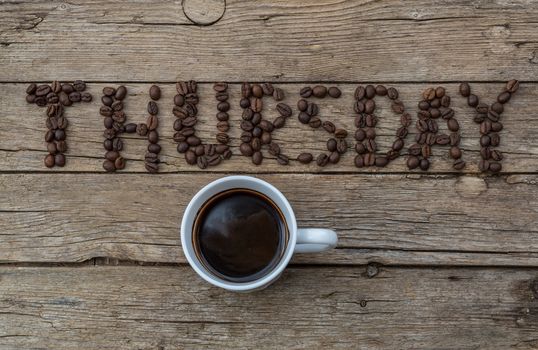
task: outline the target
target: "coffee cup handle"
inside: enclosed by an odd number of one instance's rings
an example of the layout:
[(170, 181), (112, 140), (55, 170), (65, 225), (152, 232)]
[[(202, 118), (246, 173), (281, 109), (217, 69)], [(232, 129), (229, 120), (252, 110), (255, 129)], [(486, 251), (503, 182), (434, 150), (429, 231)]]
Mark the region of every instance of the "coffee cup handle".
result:
[(312, 253), (321, 252), (336, 247), (337, 241), (338, 241), (337, 234), (333, 231), (328, 229), (314, 228), (301, 228), (297, 230), (297, 240), (294, 252), (299, 253)]

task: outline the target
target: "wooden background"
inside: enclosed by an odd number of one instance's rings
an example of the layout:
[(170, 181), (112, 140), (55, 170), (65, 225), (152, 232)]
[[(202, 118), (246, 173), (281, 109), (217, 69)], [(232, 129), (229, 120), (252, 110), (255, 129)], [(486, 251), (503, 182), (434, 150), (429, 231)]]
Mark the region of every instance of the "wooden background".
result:
[[(3, 1), (0, 9), (0, 349), (447, 349), (538, 349), (538, 49), (538, 2), (528, 0), (422, 1), (302, 1), (192, 0), (151, 2), (131, 0)], [(462, 172), (452, 171), (445, 147), (435, 147), (432, 166), (428, 172), (406, 170), (404, 156), (382, 169), (355, 169), (352, 148), (338, 164), (321, 169), (292, 162), (286, 168), (267, 158), (259, 168), (238, 154), (240, 110), (238, 106), (239, 84), (246, 81), (270, 82), (286, 90), (286, 101), (294, 107), (300, 87), (320, 83), (341, 87), (342, 99), (320, 101), (321, 115), (353, 132), (352, 92), (358, 84), (379, 83), (398, 88), (403, 102), (415, 118), (421, 91), (430, 86), (446, 86), (462, 129), (464, 157), (468, 165)], [(296, 256), (280, 280), (266, 290), (250, 294), (232, 294), (203, 283), (188, 266), (180, 249), (178, 226), (187, 201), (203, 185), (222, 176), (238, 172), (256, 175), (278, 186), (294, 205), (300, 226), (330, 227), (339, 233), (338, 249), (326, 253)], [(215, 134), (213, 81), (230, 81), (233, 158), (204, 172), (187, 165), (174, 148), (171, 111), (175, 80), (200, 80), (200, 136), (211, 141)], [(102, 86), (124, 84), (130, 89), (125, 108), (132, 121), (143, 121), (148, 87), (155, 82), (161, 86), (161, 174), (146, 174), (142, 160), (147, 141), (125, 136), (127, 167), (121, 173), (105, 174), (102, 169), (102, 119), (98, 113)], [(25, 88), (29, 82), (71, 81), (85, 79), (95, 101), (68, 108), (68, 162), (65, 168), (45, 169), (44, 110), (24, 102)], [(521, 88), (504, 110), (501, 148), (505, 155), (502, 174), (490, 177), (478, 172), (479, 133), (470, 108), (457, 93), (458, 81), (470, 81), (474, 92), (490, 104), (511, 77), (521, 80)], [(295, 117), (273, 135), (291, 157), (307, 150), (323, 151), (327, 135), (300, 124)], [(378, 138), (381, 149), (388, 149), (399, 121), (380, 98)], [(274, 104), (268, 102), (265, 115), (275, 116)], [(405, 146), (411, 145), (415, 131), (413, 126)]]

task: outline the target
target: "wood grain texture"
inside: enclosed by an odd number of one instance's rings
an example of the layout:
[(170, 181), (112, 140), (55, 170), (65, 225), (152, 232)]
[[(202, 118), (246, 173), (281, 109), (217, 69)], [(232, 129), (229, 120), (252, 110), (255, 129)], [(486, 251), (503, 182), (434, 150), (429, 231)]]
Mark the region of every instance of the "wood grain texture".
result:
[[(43, 159), (46, 154), (45, 135), (45, 109), (25, 103), (25, 84), (0, 84), (0, 118), (6, 127), (0, 128), (0, 171), (49, 171), (104, 172), (102, 165), (104, 159), (103, 140), (103, 119), (99, 114), (101, 91), (105, 85), (94, 83), (88, 85), (95, 98), (93, 102), (69, 107), (66, 113), (70, 122), (67, 132), (68, 152), (68, 164), (63, 168), (47, 169), (43, 164)], [(274, 158), (264, 151), (269, 158), (257, 167), (239, 153), (241, 110), (239, 106), (240, 85), (235, 83), (229, 87), (231, 108), (231, 129), (229, 133), (234, 154), (232, 159), (202, 172), (304, 172), (345, 173), (407, 172), (406, 156), (402, 156), (385, 168), (356, 168), (353, 161), (355, 154), (353, 96), (357, 84), (338, 84), (344, 95), (339, 99), (310, 99), (320, 104), (320, 114), (324, 120), (333, 120), (337, 126), (346, 128), (349, 132), (347, 139), (349, 149), (338, 164), (320, 168), (316, 164), (304, 165), (293, 160), (288, 167), (279, 165)], [(522, 84), (518, 92), (506, 106), (502, 119), (505, 128), (501, 133), (501, 144), (499, 148), (504, 154), (503, 172), (538, 172), (538, 148), (535, 143), (538, 132), (538, 84)], [(478, 173), (480, 127), (472, 121), (475, 112), (458, 93), (458, 84), (444, 84), (452, 100), (452, 104), (461, 127), (463, 157), (467, 162), (467, 167), (461, 172), (453, 170), (446, 146), (433, 146), (431, 173), (455, 172)], [(288, 121), (285, 127), (274, 132), (273, 137), (287, 155), (294, 159), (300, 152), (309, 151), (316, 155), (326, 151), (326, 141), (331, 136), (322, 129), (314, 130), (298, 121), (296, 104), (299, 98), (298, 90), (306, 84), (277, 84), (287, 92), (285, 102), (292, 106), (295, 114)], [(158, 103), (160, 109), (161, 161), (160, 172), (201, 171), (197, 166), (189, 166), (182, 155), (177, 152), (175, 143), (172, 138), (174, 117), (172, 111), (175, 88), (173, 84), (161, 84), (163, 96)], [(198, 135), (206, 142), (214, 143), (216, 131), (216, 106), (212, 84), (200, 84), (200, 93)], [(378, 97), (376, 113), (379, 118), (376, 141), (381, 152), (386, 152), (395, 139), (395, 132), (400, 125), (399, 116), (391, 112), (388, 98)], [(129, 95), (125, 102), (129, 122), (145, 122), (149, 84), (128, 84)], [(407, 152), (407, 147), (414, 143), (417, 104), (424, 89), (437, 84), (386, 84), (398, 88), (402, 100), (413, 117), (413, 121), (403, 154)], [(146, 172), (143, 162), (147, 141), (141, 137), (124, 134), (126, 140), (123, 154), (128, 160), (125, 172)], [(474, 83), (471, 89), (486, 102), (492, 103), (504, 87), (504, 83)], [(270, 120), (276, 119), (275, 101), (265, 97), (264, 116)], [(446, 121), (439, 119), (440, 132), (447, 132)]]
[[(351, 264), (377, 262), (384, 264), (487, 265), (517, 265), (538, 266), (538, 191), (536, 175), (514, 175), (506, 177), (383, 175), (338, 175), (275, 174), (259, 176), (280, 188), (295, 210), (299, 226), (333, 228), (339, 235), (339, 249), (334, 252), (300, 256), (293, 262), (320, 264)], [(171, 174), (151, 176), (140, 174), (0, 174), (0, 187), (4, 190), (0, 205), (0, 260), (4, 262), (75, 262), (97, 257), (107, 257), (123, 260), (172, 263), (185, 262), (179, 243), (179, 226), (183, 211), (192, 196), (203, 186), (223, 175), (217, 174)]]
[(45, 268), (0, 267), (0, 320), (3, 325), (0, 331), (0, 346), (4, 349), (119, 349), (188, 349), (192, 348), (227, 349), (318, 349), (322, 348), (341, 349), (508, 349), (529, 350), (538, 347), (538, 296), (537, 285), (538, 270), (496, 269), (410, 269), (382, 268), (374, 278), (366, 278), (365, 267), (343, 268), (289, 268), (274, 285), (263, 291), (250, 294), (233, 294), (210, 286), (197, 277), (189, 267), (119, 267)]
[(1, 3), (0, 42), (0, 81), (24, 81), (80, 78), (97, 81), (174, 81), (179, 77), (205, 80), (346, 81), (360, 79), (377, 81), (484, 80), (518, 79), (535, 81), (538, 61), (538, 34), (536, 30), (537, 2), (520, 0), (486, 2), (445, 0), (433, 2), (421, 0), (401, 1), (332, 0), (323, 2), (298, 0), (260, 1), (254, 7), (249, 0), (228, 0), (223, 18), (211, 26), (193, 26), (184, 15), (179, 1), (140, 2), (133, 0), (123, 0), (112, 7), (105, 1), (76, 0), (67, 2), (23, 1)]

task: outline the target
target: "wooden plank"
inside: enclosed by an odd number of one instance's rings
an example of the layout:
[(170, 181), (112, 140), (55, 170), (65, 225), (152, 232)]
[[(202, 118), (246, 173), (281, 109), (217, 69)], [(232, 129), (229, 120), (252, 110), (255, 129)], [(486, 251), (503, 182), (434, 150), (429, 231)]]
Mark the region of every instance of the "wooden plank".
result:
[(535, 80), (538, 61), (538, 34), (535, 28), (538, 4), (531, 1), (482, 2), (441, 0), (433, 3), (425, 0), (399, 1), (332, 0), (323, 2), (298, 0), (252, 2), (243, 0), (228, 0), (223, 18), (209, 26), (184, 26), (187, 20), (178, 1), (157, 1), (150, 4), (132, 0), (124, 0), (111, 6), (107, 1), (76, 0), (68, 2), (41, 2), (36, 6), (34, 1), (2, 2), (0, 13), (4, 13), (0, 26), (0, 81), (24, 81), (80, 78), (97, 81), (173, 81), (179, 77), (209, 80), (344, 81), (359, 79), (379, 81), (480, 80), (505, 80), (513, 77), (525, 80)]
[(182, 349), (186, 348), (255, 349), (277, 348), (296, 349), (330, 348), (336, 349), (535, 349), (538, 345), (538, 302), (537, 269), (412, 269), (384, 268), (373, 278), (367, 278), (364, 267), (344, 268), (289, 268), (273, 286), (260, 292), (245, 294), (235, 294), (212, 287), (199, 279), (189, 267), (119, 267), (41, 268), (1, 267), (0, 302), (0, 346), (5, 349), (74, 349)]
[[(101, 91), (105, 84), (89, 83), (89, 89), (94, 95), (94, 101), (89, 104), (79, 104), (68, 109), (66, 113), (70, 122), (67, 132), (68, 160), (66, 167), (49, 170), (42, 163), (47, 150), (44, 140), (45, 128), (45, 109), (24, 102), (26, 84), (0, 84), (0, 118), (7, 127), (0, 128), (0, 171), (102, 171), (104, 152), (102, 145), (104, 128), (102, 118), (99, 114)], [(303, 165), (294, 160), (287, 166), (281, 166), (264, 150), (268, 157), (260, 167), (253, 166), (250, 159), (241, 156), (238, 148), (239, 144), (241, 113), (239, 102), (240, 89), (239, 84), (233, 84), (229, 87), (231, 108), (231, 129), (229, 133), (234, 156), (229, 161), (203, 171), (237, 172), (239, 168), (242, 172), (352, 172), (408, 172), (405, 162), (406, 157), (402, 156), (385, 168), (356, 168), (353, 161), (355, 154), (353, 96), (357, 84), (338, 84), (343, 92), (342, 98), (318, 100), (322, 118), (334, 121), (336, 125), (346, 128), (349, 132), (347, 139), (349, 150), (342, 158), (339, 164), (321, 168), (314, 164)], [(520, 90), (506, 106), (502, 119), (505, 128), (501, 133), (501, 145), (499, 149), (504, 153), (503, 172), (538, 172), (538, 150), (535, 139), (538, 134), (538, 84), (522, 84)], [(279, 84), (287, 94), (285, 102), (293, 106), (294, 114), (285, 127), (273, 133), (274, 140), (279, 143), (286, 154), (294, 159), (300, 152), (309, 151), (316, 155), (326, 151), (326, 142), (330, 135), (321, 129), (315, 130), (298, 122), (296, 104), (299, 97), (298, 91), (306, 84)], [(172, 138), (174, 117), (172, 111), (175, 88), (173, 84), (162, 84), (163, 97), (159, 102), (160, 111), (161, 159), (163, 163), (159, 170), (164, 172), (200, 171), (197, 166), (189, 166), (182, 155), (177, 152), (175, 143)], [(458, 120), (461, 126), (462, 146), (468, 165), (462, 172), (469, 173), (478, 173), (480, 128), (472, 120), (475, 113), (458, 93), (458, 84), (445, 84)], [(200, 84), (200, 93), (198, 135), (205, 141), (214, 143), (216, 131), (216, 106), (212, 84)], [(376, 140), (380, 151), (386, 152), (395, 139), (395, 133), (400, 124), (399, 116), (391, 112), (388, 98), (377, 98), (379, 121)], [(130, 93), (125, 103), (130, 122), (145, 122), (149, 84), (128, 84)], [(396, 84), (402, 100), (413, 117), (413, 121), (404, 151), (414, 142), (417, 105), (423, 90), (432, 84)], [(126, 136), (125, 148), (122, 154), (128, 159), (125, 171), (146, 173), (143, 162), (147, 141), (137, 136)], [(437, 173), (454, 172), (447, 147), (434, 146), (431, 171)], [(490, 104), (505, 85), (501, 83), (472, 84), (473, 91)], [(276, 118), (275, 101), (265, 98), (265, 117), (270, 120)], [(446, 122), (439, 119), (440, 132), (447, 132)]]
[[(339, 250), (298, 258), (293, 262), (313, 264), (351, 264), (377, 262), (384, 264), (441, 265), (515, 265), (538, 266), (538, 179), (536, 175), (515, 175), (504, 177), (381, 175), (324, 175), (291, 174), (259, 176), (282, 190), (294, 208), (300, 227), (327, 227), (335, 230), (339, 236)], [(197, 190), (222, 174), (171, 174), (151, 176), (136, 174), (2, 174), (0, 180), (3, 197), (0, 203), (0, 229), (2, 240), (0, 247), (0, 262), (75, 262), (97, 257), (107, 257), (123, 260), (171, 263), (185, 262), (179, 243), (179, 226), (184, 208)]]

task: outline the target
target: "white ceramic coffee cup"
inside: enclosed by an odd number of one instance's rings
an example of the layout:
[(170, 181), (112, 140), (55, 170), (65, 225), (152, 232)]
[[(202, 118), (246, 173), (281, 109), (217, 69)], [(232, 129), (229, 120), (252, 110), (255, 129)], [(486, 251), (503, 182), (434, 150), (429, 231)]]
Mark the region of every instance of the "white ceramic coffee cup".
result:
[[(313, 228), (302, 228), (298, 229), (293, 209), (283, 194), (276, 188), (267, 182), (260, 179), (248, 176), (227, 176), (214, 181), (202, 188), (191, 200), (185, 210), (182, 221), (180, 235), (184, 253), (190, 265), (203, 279), (214, 285), (231, 291), (246, 292), (265, 288), (277, 279), (286, 267), (294, 253), (311, 253), (324, 251), (335, 247), (337, 243), (337, 236), (335, 232), (329, 229)], [(253, 190), (261, 193), (271, 199), (280, 209), (285, 219), (288, 230), (288, 242), (280, 260), (272, 270), (258, 279), (247, 282), (233, 282), (222, 279), (209, 271), (199, 259), (193, 246), (192, 231), (195, 220), (200, 208), (212, 197), (224, 191), (241, 188)]]

